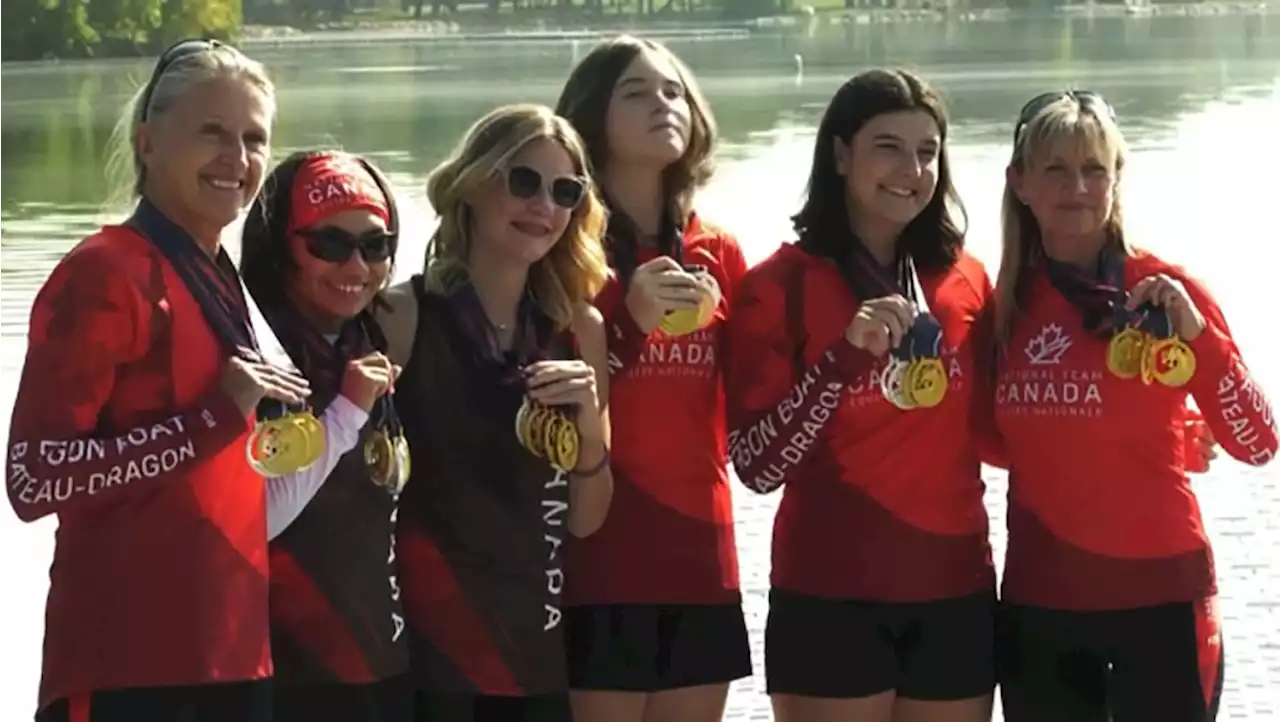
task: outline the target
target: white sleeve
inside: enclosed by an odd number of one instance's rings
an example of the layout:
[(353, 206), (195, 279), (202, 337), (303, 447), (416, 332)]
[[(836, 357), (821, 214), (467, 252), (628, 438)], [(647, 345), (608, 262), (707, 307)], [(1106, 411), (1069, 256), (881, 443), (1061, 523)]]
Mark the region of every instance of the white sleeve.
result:
[(369, 414), (339, 393), (329, 405), (320, 419), (325, 435), (325, 446), (323, 454), (313, 465), (302, 471), (266, 480), (267, 510), (267, 538), (274, 539), (295, 520), (333, 471), (341, 457), (356, 445), (360, 431), (368, 419)]

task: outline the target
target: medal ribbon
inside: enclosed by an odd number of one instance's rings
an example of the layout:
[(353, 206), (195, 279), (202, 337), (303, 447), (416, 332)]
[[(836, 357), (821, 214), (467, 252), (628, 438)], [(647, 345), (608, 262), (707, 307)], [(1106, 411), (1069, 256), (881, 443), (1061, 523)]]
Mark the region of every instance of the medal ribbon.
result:
[[(136, 229), (166, 257), (196, 302), (203, 316), (229, 353), (241, 354), (241, 349), (253, 350), (270, 362), (290, 370), (297, 370), (243, 287), (239, 274), (225, 249), (220, 247), (215, 259), (208, 256), (188, 233), (166, 216), (148, 200), (143, 198), (127, 224)], [(265, 397), (258, 405), (257, 413), (260, 418), (267, 419), (283, 416), (288, 410), (285, 403)]]
[(891, 270), (879, 262), (859, 239), (851, 235), (848, 240), (850, 245), (846, 275), (856, 294), (866, 298), (876, 298), (894, 294), (902, 295), (917, 307), (918, 314), (916, 320), (898, 347), (893, 350), (893, 356), (905, 361), (917, 358), (936, 358), (940, 356), (941, 327), (931, 313), (913, 259), (907, 254), (899, 255), (895, 269)]
[(494, 364), (502, 368), (502, 385), (523, 385), (522, 370), (528, 365), (548, 358), (555, 332), (552, 320), (541, 312), (531, 295), (525, 294), (518, 308), (514, 343), (511, 351), (502, 351), (497, 335), (497, 331), (489, 320), (472, 284), (466, 283), (445, 298), (446, 302), (465, 337), (469, 338), (478, 362)]
[(1082, 313), (1086, 330), (1103, 338), (1109, 339), (1127, 326), (1133, 326), (1157, 338), (1169, 338), (1172, 334), (1172, 322), (1166, 310), (1148, 303), (1131, 312), (1125, 308), (1128, 298), (1124, 280), (1125, 266), (1125, 255), (1121, 249), (1109, 244), (1100, 253), (1096, 270), (1093, 274), (1045, 256), (1046, 271), (1051, 284), (1074, 306)]

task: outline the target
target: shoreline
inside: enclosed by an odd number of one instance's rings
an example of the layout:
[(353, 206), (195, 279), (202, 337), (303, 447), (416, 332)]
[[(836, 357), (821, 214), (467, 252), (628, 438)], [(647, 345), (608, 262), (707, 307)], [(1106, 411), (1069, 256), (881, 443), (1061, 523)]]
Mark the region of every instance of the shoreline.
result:
[[(1280, 2), (1264, 0), (1215, 0), (1199, 2), (1149, 4), (1118, 5), (1079, 4), (1058, 6), (1046, 11), (1012, 10), (1006, 7), (969, 10), (944, 10), (888, 8), (816, 11), (806, 5), (794, 13), (733, 21), (720, 20), (705, 14), (675, 19), (634, 16), (609, 17), (578, 23), (556, 23), (547, 18), (503, 18), (509, 22), (492, 22), (481, 16), (458, 20), (444, 19), (409, 19), (358, 21), (334, 27), (306, 30), (284, 25), (245, 25), (235, 41), (246, 52), (310, 46), (338, 47), (389, 44), (519, 43), (526, 44), (595, 41), (622, 33), (636, 33), (659, 41), (744, 39), (754, 34), (826, 26), (915, 23), (920, 22), (1002, 22), (1018, 20), (1157, 18), (1280, 15)], [(117, 54), (94, 58), (40, 59), (5, 61), (2, 66), (13, 67), (149, 58), (147, 54)]]

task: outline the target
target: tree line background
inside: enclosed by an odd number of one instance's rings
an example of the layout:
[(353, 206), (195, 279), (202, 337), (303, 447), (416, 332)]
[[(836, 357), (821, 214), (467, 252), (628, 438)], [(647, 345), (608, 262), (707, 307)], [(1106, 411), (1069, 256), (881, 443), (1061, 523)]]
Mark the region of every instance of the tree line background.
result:
[[(617, 19), (668, 16), (689, 19), (693, 16), (731, 18), (791, 11), (794, 0), (2, 0), (0, 14), (3, 60), (137, 55), (155, 52), (174, 40), (195, 35), (233, 40), (245, 25), (284, 25), (300, 28), (333, 27), (355, 24), (438, 19), (469, 25), (541, 19), (572, 23), (588, 23), (611, 16)], [(817, 0), (817, 4), (841, 7), (869, 0)]]

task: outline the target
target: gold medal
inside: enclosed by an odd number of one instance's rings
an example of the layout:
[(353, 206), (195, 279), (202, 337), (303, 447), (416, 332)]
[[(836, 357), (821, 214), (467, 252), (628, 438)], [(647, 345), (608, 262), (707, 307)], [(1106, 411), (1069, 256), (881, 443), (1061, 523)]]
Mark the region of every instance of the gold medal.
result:
[(906, 371), (909, 363), (893, 357), (882, 373), (881, 380), (881, 389), (884, 396), (890, 403), (902, 410), (909, 410), (914, 408), (914, 403), (906, 396), (904, 384)]
[(1179, 338), (1174, 337), (1155, 342), (1152, 351), (1152, 373), (1156, 380), (1164, 385), (1175, 388), (1183, 386), (1191, 380), (1195, 373), (1197, 365), (1195, 354), (1188, 345)]
[(679, 336), (688, 334), (704, 328), (710, 321), (721, 299), (721, 292), (717, 281), (709, 272), (701, 271), (694, 274), (701, 285), (703, 292), (698, 306), (694, 308), (674, 310), (664, 316), (659, 325), (660, 329), (669, 336)]
[(565, 472), (571, 471), (578, 466), (580, 450), (580, 439), (576, 424), (564, 417), (561, 417), (552, 442), (552, 451), (554, 456), (553, 465), (558, 469)]
[(527, 426), (531, 410), (530, 399), (526, 396), (515, 416), (515, 430), (516, 438), (522, 446), (528, 448), (527, 433)]
[(377, 485), (383, 487), (388, 487), (393, 480), (396, 470), (395, 448), (387, 431), (383, 428), (378, 428), (371, 433), (366, 440), (363, 449), (365, 463), (368, 468), (371, 480)]
[(393, 441), (396, 461), (395, 473), (392, 479), (393, 485), (390, 489), (397, 496), (403, 489), (410, 477), (411, 471), (411, 457), (409, 445), (403, 434), (398, 434)]
[[(313, 464), (320, 454), (313, 449), (317, 444), (317, 438), (311, 431), (306, 414), (291, 413), (285, 416), (258, 422), (247, 443), (246, 456), (251, 466), (264, 477), (273, 478), (303, 470)], [(319, 444), (323, 444), (323, 431), (322, 426), (318, 438)]]
[(539, 404), (532, 412), (529, 427), (528, 448), (536, 457), (546, 457), (544, 442), (544, 430), (550, 418), (550, 411)]
[(1156, 354), (1159, 343), (1149, 336), (1145, 338), (1140, 357), (1140, 375), (1141, 379), (1144, 384), (1150, 385), (1154, 379), (1155, 370)]
[(1141, 373), (1143, 355), (1145, 351), (1146, 338), (1143, 333), (1132, 327), (1128, 327), (1114, 335), (1108, 345), (1107, 352), (1107, 368), (1117, 377), (1123, 379), (1132, 379)]
[(937, 358), (918, 358), (911, 362), (904, 375), (903, 384), (903, 395), (910, 400), (913, 406), (919, 408), (931, 408), (937, 406), (945, 397), (948, 387), (948, 379), (945, 368), (941, 360)]
[(546, 421), (542, 427), (541, 442), (542, 455), (554, 466), (559, 467), (560, 461), (558, 456), (559, 448), (556, 441), (563, 424), (567, 423), (558, 411), (549, 410)]

